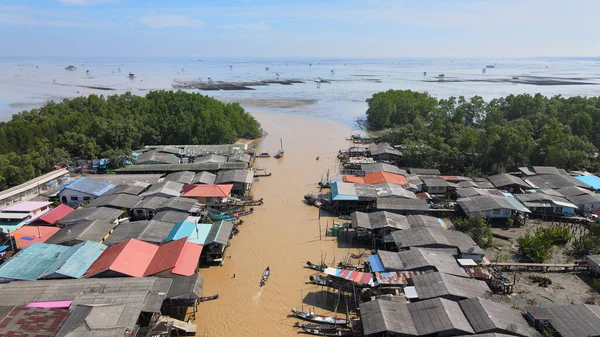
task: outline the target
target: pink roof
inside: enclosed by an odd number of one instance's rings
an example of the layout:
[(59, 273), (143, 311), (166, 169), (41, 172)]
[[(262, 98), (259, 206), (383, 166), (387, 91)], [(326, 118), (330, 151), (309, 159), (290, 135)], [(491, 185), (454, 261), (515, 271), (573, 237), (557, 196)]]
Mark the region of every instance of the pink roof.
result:
[(233, 185), (231, 184), (221, 184), (219, 185), (199, 185), (183, 194), (184, 197), (224, 197), (228, 196), (231, 192)]
[(145, 272), (159, 247), (155, 245), (135, 239), (131, 239), (107, 248), (85, 273), (83, 277), (92, 277), (107, 270), (134, 277), (143, 277)]
[(171, 273), (186, 276), (190, 276), (195, 274), (202, 250), (204, 246), (188, 242), (186, 237), (180, 239), (161, 245), (154, 256), (145, 273), (145, 276), (154, 275), (164, 271), (171, 270)]
[(38, 220), (40, 220), (50, 224), (55, 224), (64, 217), (74, 211), (74, 209), (66, 205), (62, 204), (60, 205), (39, 217)]
[(43, 202), (29, 201), (25, 201), (27, 202), (23, 202), (9, 206), (1, 210), (3, 212), (31, 212), (38, 209), (51, 204), (50, 202)]
[(67, 301), (58, 301), (38, 302), (31, 302), (27, 304), (27, 307), (46, 308), (69, 308), (71, 304), (74, 301), (65, 300)]
[(50, 238), (53, 235), (61, 229), (56, 227), (42, 226), (35, 226), (25, 225), (9, 234), (14, 237), (16, 241), (17, 248), (29, 246), (35, 242), (44, 242)]

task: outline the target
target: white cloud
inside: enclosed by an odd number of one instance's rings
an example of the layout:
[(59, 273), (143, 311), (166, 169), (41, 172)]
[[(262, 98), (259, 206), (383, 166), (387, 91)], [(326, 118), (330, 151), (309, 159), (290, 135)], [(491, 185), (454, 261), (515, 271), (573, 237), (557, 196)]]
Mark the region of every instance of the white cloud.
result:
[(194, 18), (181, 15), (166, 14), (164, 15), (152, 15), (140, 17), (138, 21), (145, 25), (156, 28), (171, 27), (203, 27), (207, 25), (200, 20)]
[(262, 30), (269, 30), (271, 27), (266, 23), (264, 21), (260, 21), (260, 22), (251, 23), (243, 24), (237, 24), (236, 27), (241, 29), (257, 31)]

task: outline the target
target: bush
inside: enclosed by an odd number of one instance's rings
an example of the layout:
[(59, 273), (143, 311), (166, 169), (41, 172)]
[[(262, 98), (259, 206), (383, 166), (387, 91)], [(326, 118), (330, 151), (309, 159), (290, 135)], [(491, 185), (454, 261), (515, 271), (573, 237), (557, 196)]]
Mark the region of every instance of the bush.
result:
[(545, 228), (541, 227), (537, 228), (533, 235), (529, 233), (522, 237), (517, 239), (518, 245), (519, 243), (521, 253), (527, 258), (536, 262), (540, 262), (540, 263), (549, 258), (555, 245), (564, 245), (572, 239), (572, 236), (568, 228), (557, 226)]
[(491, 229), (486, 223), (486, 219), (482, 216), (477, 217), (462, 218), (455, 221), (455, 225), (458, 230), (462, 231), (470, 236), (474, 240), (476, 244), (483, 248), (491, 246), (493, 242), (493, 238)]

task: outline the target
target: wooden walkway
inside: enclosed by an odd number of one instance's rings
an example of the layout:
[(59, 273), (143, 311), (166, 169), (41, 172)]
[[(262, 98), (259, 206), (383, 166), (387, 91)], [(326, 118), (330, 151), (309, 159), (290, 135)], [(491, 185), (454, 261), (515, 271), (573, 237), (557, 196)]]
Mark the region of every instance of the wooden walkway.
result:
[(573, 271), (576, 269), (586, 269), (589, 267), (586, 265), (581, 265), (570, 263), (559, 264), (551, 263), (525, 263), (511, 262), (507, 263), (491, 262), (486, 266), (493, 267), (500, 267), (503, 269), (510, 270), (511, 268), (520, 269), (540, 269), (545, 271), (549, 271), (551, 269), (564, 271), (565, 270), (572, 269)]

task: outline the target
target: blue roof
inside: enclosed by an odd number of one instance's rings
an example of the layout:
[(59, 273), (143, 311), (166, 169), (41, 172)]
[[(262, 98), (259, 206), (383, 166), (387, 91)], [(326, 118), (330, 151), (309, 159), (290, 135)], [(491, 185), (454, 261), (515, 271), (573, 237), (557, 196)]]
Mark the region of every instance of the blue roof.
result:
[(345, 200), (360, 200), (354, 189), (354, 184), (350, 183), (338, 182), (333, 182), (331, 185), (331, 196), (332, 200), (336, 201)]
[(212, 224), (196, 224), (193, 222), (185, 220), (176, 224), (172, 231), (170, 232), (165, 241), (166, 242), (177, 240), (184, 237), (188, 237), (187, 241), (190, 242), (203, 245), (212, 227)]
[(378, 255), (371, 255), (370, 254), (369, 259), (371, 270), (373, 272), (381, 272), (385, 271), (384, 267)]
[(71, 247), (35, 242), (30, 246), (24, 248), (7, 261), (0, 266), (0, 278), (19, 280), (36, 280), (41, 275), (54, 263), (62, 257)]
[(576, 179), (588, 185), (593, 187), (596, 190), (600, 190), (600, 178), (594, 175), (586, 175), (584, 176), (575, 176)]
[(60, 256), (39, 278), (51, 279), (60, 278), (81, 278), (87, 270), (105, 250), (108, 246), (92, 241), (84, 241), (72, 247), (65, 253)]
[(96, 196), (100, 196), (116, 186), (116, 185), (96, 180), (87, 177), (83, 177), (76, 180), (65, 186), (65, 188), (89, 194)]
[(530, 210), (528, 209), (515, 198), (513, 197), (505, 197), (505, 198), (517, 211), (522, 212), (530, 213)]

